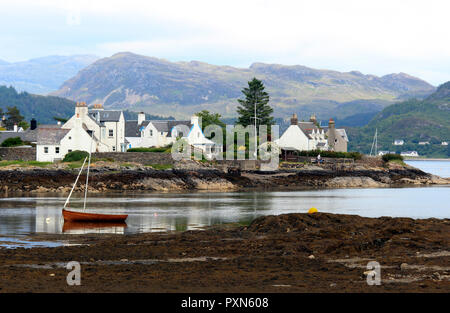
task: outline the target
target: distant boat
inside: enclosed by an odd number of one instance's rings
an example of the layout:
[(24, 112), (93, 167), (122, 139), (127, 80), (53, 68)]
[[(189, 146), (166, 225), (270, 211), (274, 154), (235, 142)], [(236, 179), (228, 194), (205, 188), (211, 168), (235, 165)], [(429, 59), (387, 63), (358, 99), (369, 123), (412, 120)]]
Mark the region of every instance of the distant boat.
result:
[[(89, 158), (87, 157), (85, 158), (77, 177), (62, 210), (62, 214), (65, 222), (93, 222), (97, 223), (102, 222), (124, 222), (128, 216), (128, 215), (101, 214), (95, 213), (88, 213), (84, 212), (86, 208), (86, 204), (88, 185), (89, 173), (91, 156), (91, 152), (89, 150)], [(87, 159), (89, 159), (87, 171), (85, 192), (83, 212), (72, 211), (66, 210), (66, 206), (69, 204), (69, 200), (76, 185), (83, 169)], [(92, 145), (92, 138), (91, 140), (91, 147)]]

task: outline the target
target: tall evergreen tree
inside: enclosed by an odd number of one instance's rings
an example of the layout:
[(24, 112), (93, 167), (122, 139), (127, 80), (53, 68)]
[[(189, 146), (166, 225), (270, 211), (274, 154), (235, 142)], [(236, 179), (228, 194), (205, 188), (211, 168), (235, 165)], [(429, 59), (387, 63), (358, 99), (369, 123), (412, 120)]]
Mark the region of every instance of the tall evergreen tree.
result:
[(11, 128), (16, 124), (18, 125), (24, 118), (20, 113), (19, 109), (15, 106), (13, 107), (7, 107), (7, 111), (6, 113), (7, 117), (6, 124), (7, 128)]
[(236, 123), (245, 127), (249, 125), (254, 125), (255, 109), (256, 104), (256, 125), (272, 125), (274, 121), (272, 116), (273, 110), (268, 103), (269, 103), (269, 97), (268, 93), (264, 91), (265, 88), (261, 80), (255, 78), (248, 82), (248, 87), (243, 89), (242, 92), (245, 96), (245, 99), (238, 99), (239, 105), (237, 109), (237, 113), (240, 114)]

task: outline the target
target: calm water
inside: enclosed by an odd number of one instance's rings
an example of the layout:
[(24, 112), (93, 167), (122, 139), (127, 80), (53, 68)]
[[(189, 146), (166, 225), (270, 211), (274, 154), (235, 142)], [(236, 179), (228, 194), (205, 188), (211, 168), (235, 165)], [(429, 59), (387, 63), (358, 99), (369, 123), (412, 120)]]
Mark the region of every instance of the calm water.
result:
[[(0, 246), (14, 247), (19, 246), (54, 246), (56, 243), (26, 243), (24, 236), (34, 233), (65, 233), (69, 234), (90, 233), (136, 233), (175, 230), (201, 229), (206, 226), (225, 223), (236, 223), (247, 224), (257, 217), (264, 215), (305, 212), (312, 206), (323, 212), (354, 214), (370, 217), (386, 216), (420, 218), (450, 218), (450, 186), (437, 186), (435, 187), (359, 189), (339, 189), (304, 191), (272, 192), (188, 193), (124, 193), (113, 195), (92, 195), (88, 200), (88, 209), (98, 213), (129, 214), (126, 224), (97, 226), (64, 224), (61, 217), (61, 208), (65, 201), (65, 197), (34, 197), (0, 198)], [(442, 161), (407, 161), (412, 165), (444, 177), (448, 175), (450, 162)], [(82, 199), (72, 198), (71, 208), (83, 208)]]
[(420, 169), (428, 173), (434, 174), (443, 177), (450, 177), (450, 160), (444, 161), (437, 161), (425, 160), (427, 161), (419, 160), (408, 160), (404, 162), (419, 169)]

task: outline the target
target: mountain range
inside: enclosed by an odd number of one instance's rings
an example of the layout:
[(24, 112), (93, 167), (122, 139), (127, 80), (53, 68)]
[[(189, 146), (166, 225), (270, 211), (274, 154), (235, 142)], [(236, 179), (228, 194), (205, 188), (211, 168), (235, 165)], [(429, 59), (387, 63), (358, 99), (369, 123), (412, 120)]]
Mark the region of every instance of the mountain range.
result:
[(30, 93), (41, 94), (43, 95), (58, 89), (64, 81), (74, 76), (81, 70), (98, 59), (98, 57), (93, 55), (74, 55), (70, 56), (49, 56), (32, 59), (26, 61), (10, 63), (0, 59), (0, 85), (6, 85), (11, 86), (20, 91), (26, 91)]
[(103, 103), (105, 107), (127, 109), (161, 115), (172, 115), (178, 118), (185, 118), (191, 114), (205, 109), (222, 114), (225, 118), (236, 116), (237, 99), (242, 97), (241, 91), (253, 77), (261, 79), (271, 97), (270, 103), (276, 117), (286, 117), (295, 112), (303, 119), (308, 119), (310, 114), (315, 113), (321, 119), (332, 117), (343, 119), (359, 114), (375, 114), (394, 102), (414, 97), (422, 98), (434, 92), (436, 88), (421, 79), (402, 73), (382, 76), (366, 75), (356, 71), (346, 72), (314, 69), (299, 65), (291, 66), (275, 64), (254, 63), (248, 68), (212, 65), (207, 63), (195, 61), (187, 62), (171, 62), (161, 59), (124, 52), (105, 58), (99, 59), (78, 72), (75, 76), (64, 82), (60, 88), (51, 94), (77, 101), (84, 101), (89, 104)]

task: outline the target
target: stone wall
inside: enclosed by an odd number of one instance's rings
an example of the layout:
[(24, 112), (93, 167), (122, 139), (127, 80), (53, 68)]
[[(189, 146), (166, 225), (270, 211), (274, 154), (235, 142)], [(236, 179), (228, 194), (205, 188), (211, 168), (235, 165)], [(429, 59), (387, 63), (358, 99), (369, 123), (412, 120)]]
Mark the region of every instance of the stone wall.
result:
[(0, 147), (0, 160), (15, 160), (32, 161), (36, 160), (36, 148), (34, 147)]
[(110, 159), (119, 162), (132, 162), (139, 163), (144, 165), (157, 164), (174, 164), (174, 160), (172, 158), (170, 153), (146, 152), (97, 152), (92, 154), (92, 157), (96, 158), (100, 158)]

